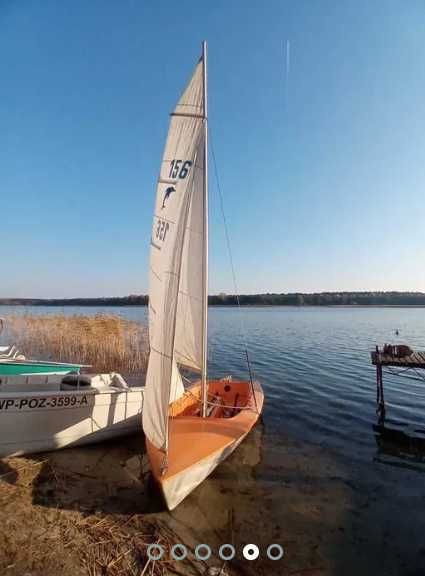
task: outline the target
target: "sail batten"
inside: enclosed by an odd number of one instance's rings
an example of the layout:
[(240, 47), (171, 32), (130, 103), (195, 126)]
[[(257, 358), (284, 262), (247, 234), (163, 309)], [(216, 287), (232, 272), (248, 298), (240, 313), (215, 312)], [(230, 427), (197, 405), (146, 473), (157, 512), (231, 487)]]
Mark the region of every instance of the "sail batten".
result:
[(169, 115), (171, 116), (178, 117), (187, 117), (201, 119), (203, 120), (204, 119), (204, 115), (202, 114), (197, 114), (180, 112), (180, 113), (173, 112)]
[(204, 226), (203, 218), (204, 136), (203, 66), (201, 61), (196, 67), (191, 79), (171, 116), (168, 135), (158, 180), (151, 241), (149, 295), (150, 302), (149, 319), (150, 354), (146, 382), (145, 404), (143, 414), (143, 426), (146, 436), (158, 449), (166, 451), (168, 446), (168, 414), (169, 404), (181, 395), (184, 389), (178, 365), (183, 365), (197, 371), (202, 369), (202, 269)]

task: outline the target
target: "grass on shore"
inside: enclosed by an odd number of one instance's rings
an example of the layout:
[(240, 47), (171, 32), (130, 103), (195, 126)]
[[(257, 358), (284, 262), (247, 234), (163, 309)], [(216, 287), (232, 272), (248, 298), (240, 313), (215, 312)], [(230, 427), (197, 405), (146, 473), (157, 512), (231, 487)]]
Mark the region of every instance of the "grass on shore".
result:
[(15, 315), (7, 317), (7, 332), (21, 351), (27, 358), (51, 360), (62, 362), (72, 362), (91, 365), (93, 370), (97, 372), (117, 371), (128, 375), (145, 373), (146, 369), (149, 349), (147, 328), (140, 324), (117, 316), (100, 314), (95, 316), (79, 315), (72, 316), (58, 315)]
[[(97, 513), (93, 514), (74, 509), (61, 508), (56, 505), (53, 498), (42, 506), (34, 503), (34, 492), (40, 473), (40, 468), (45, 468), (44, 476), (49, 476), (56, 490), (64, 490), (64, 480), (57, 469), (49, 463), (48, 458), (9, 458), (0, 462), (0, 518), (3, 528), (0, 532), (0, 573), (12, 576), (30, 575), (35, 576), (138, 576), (163, 576), (170, 573), (185, 574), (176, 570), (169, 561), (172, 543), (165, 530), (138, 514), (129, 515)], [(149, 544), (159, 544), (165, 549), (164, 560), (153, 562), (149, 560), (147, 551)]]

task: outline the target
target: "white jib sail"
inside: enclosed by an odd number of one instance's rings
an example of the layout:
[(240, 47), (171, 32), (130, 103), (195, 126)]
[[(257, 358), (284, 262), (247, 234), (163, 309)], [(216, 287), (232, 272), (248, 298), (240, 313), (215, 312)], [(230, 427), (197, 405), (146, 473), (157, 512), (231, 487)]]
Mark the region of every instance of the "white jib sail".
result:
[(184, 392), (177, 362), (200, 371), (202, 362), (202, 277), (203, 195), (204, 132), (203, 123), (203, 63), (199, 61), (191, 80), (179, 101), (172, 115), (158, 183), (151, 242), (150, 263), (149, 307), (150, 354), (147, 374), (145, 399), (143, 413), (143, 429), (149, 440), (158, 448), (166, 451), (168, 444), (168, 405)]

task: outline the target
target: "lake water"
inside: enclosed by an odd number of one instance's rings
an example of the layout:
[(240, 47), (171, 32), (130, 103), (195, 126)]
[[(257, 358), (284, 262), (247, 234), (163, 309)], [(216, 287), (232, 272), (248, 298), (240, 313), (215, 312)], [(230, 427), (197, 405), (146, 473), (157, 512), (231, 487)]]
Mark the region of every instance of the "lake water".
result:
[[(425, 569), (425, 487), (424, 483), (425, 461), (421, 454), (376, 436), (372, 427), (376, 422), (375, 369), (371, 366), (369, 352), (378, 344), (402, 342), (425, 351), (425, 309), (395, 308), (321, 308), (299, 307), (244, 308), (214, 307), (209, 312), (209, 371), (212, 376), (247, 376), (241, 333), (242, 324), (255, 376), (263, 385), (266, 397), (263, 420), (237, 452), (226, 462), (171, 515), (164, 513), (177, 532), (195, 527), (195, 539), (215, 545), (233, 540), (237, 545), (252, 541), (260, 546), (262, 554), (256, 562), (240, 561), (240, 567), (250, 574), (296, 574), (308, 576), (323, 574), (401, 574), (411, 576), (422, 574)], [(418, 379), (384, 374), (388, 425), (395, 421), (409, 431), (425, 428), (425, 385)], [(0, 307), (0, 317), (12, 313), (112, 313), (147, 323), (147, 309), (141, 307), (103, 308), (44, 308)], [(277, 563), (264, 559), (265, 548), (271, 542), (280, 542), (285, 549), (285, 558)]]

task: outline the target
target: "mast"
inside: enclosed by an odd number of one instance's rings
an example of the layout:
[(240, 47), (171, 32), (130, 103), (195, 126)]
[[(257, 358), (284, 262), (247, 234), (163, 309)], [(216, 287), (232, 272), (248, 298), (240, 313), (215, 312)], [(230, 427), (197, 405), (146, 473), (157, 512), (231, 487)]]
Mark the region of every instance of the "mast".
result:
[(202, 276), (204, 296), (203, 299), (202, 322), (202, 370), (201, 383), (202, 405), (202, 418), (207, 416), (208, 387), (207, 374), (208, 346), (207, 332), (208, 328), (208, 129), (207, 82), (207, 43), (203, 40), (202, 47), (203, 77), (203, 106), (204, 128), (204, 171), (203, 194), (203, 216), (204, 220), (203, 233), (203, 261)]

